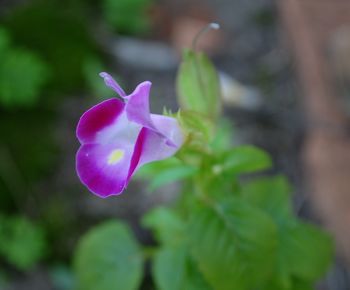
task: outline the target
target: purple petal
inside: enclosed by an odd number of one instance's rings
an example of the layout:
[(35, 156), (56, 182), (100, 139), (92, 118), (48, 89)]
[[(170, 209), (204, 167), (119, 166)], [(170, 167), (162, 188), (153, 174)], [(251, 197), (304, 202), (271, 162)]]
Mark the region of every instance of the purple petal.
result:
[(116, 119), (120, 116), (123, 111), (124, 107), (124, 103), (117, 99), (109, 99), (98, 104), (93, 107), (84, 113), (80, 119), (77, 127), (76, 134), (78, 138), (81, 143), (93, 142), (98, 132), (114, 123)]
[(152, 121), (150, 116), (149, 101), (149, 94), (151, 86), (151, 82), (145, 81), (137, 86), (133, 93), (128, 96), (127, 95), (126, 112), (129, 120), (137, 123), (147, 128), (155, 130), (155, 127)]
[(177, 119), (171, 117), (155, 114), (151, 114), (151, 117), (152, 121), (156, 128), (158, 132), (164, 136), (167, 140), (166, 143), (170, 146), (177, 148), (181, 147), (184, 141), (183, 133), (178, 123)]
[[(163, 133), (160, 132), (152, 121), (149, 106), (149, 94), (151, 86), (151, 82), (145, 81), (137, 86), (133, 93), (126, 97), (127, 98), (126, 109), (127, 116), (129, 120), (134, 122), (154, 131), (155, 133), (160, 135), (160, 137), (165, 137)], [(168, 145), (176, 147), (169, 139), (168, 141)]]
[(103, 78), (104, 78), (105, 83), (108, 87), (112, 88), (115, 92), (117, 92), (119, 96), (124, 97), (122, 98), (126, 97), (126, 93), (124, 91), (114, 79), (109, 74), (105, 72), (101, 72), (99, 75)]
[(151, 130), (145, 127), (141, 130), (135, 145), (134, 152), (132, 158), (128, 175), (128, 181), (136, 169), (147, 163), (167, 158), (175, 154), (181, 146), (183, 142), (183, 134), (178, 124), (176, 119), (160, 115), (152, 115), (152, 120), (157, 127), (157, 131)]
[(99, 196), (104, 198), (113, 195), (118, 195), (123, 191), (127, 183), (128, 171), (130, 164), (133, 147), (125, 147), (115, 144), (102, 145), (98, 144), (84, 144), (79, 150), (76, 157), (76, 167), (78, 175), (81, 181), (90, 191)]
[(135, 145), (129, 169), (127, 178), (127, 182), (129, 182), (130, 179), (137, 167), (138, 167), (140, 158), (142, 153), (143, 147), (147, 133), (148, 132), (146, 131), (150, 129), (145, 128), (142, 128), (135, 143)]
[(141, 129), (142, 129), (141, 125), (134, 123), (129, 121), (124, 110), (114, 121), (113, 123), (105, 127), (98, 132), (93, 143), (104, 144), (113, 144), (117, 143), (123, 146), (133, 147), (135, 143)]

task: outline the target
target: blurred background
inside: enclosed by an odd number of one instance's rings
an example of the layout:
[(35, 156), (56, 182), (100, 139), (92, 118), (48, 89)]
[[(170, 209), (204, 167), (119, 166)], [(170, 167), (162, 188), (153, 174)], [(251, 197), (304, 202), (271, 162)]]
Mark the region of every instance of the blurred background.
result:
[[(98, 75), (101, 70), (113, 74), (127, 92), (131, 92), (140, 81), (149, 80), (153, 83), (151, 103), (152, 112), (161, 113), (164, 107), (177, 111), (175, 79), (183, 47), (191, 47), (193, 38), (203, 26), (212, 21), (218, 21), (223, 29), (210, 32), (199, 40), (197, 48), (209, 54), (219, 71), (226, 119), (234, 126), (234, 144), (255, 144), (270, 152), (275, 162), (274, 172), (285, 173), (295, 187), (294, 201), (296, 214), (322, 225), (334, 236), (337, 246), (337, 255), (332, 268), (325, 279), (319, 283), (319, 289), (345, 290), (350, 288), (348, 265), (350, 257), (350, 150), (349, 127), (350, 105), (350, 2), (342, 0), (125, 0), (0, 0), (0, 289), (11, 290), (72, 290), (71, 257), (78, 239), (90, 226), (110, 217), (125, 218), (133, 227), (138, 238), (145, 244), (152, 243), (151, 235), (139, 226), (139, 218), (155, 204), (172, 202), (176, 193), (177, 185), (159, 189), (154, 193), (147, 192), (142, 181), (134, 180), (123, 195), (105, 200), (96, 198), (81, 185), (75, 173), (75, 153), (79, 146), (75, 136), (75, 127), (82, 113), (95, 103), (113, 96)], [(147, 275), (141, 289), (152, 289)]]

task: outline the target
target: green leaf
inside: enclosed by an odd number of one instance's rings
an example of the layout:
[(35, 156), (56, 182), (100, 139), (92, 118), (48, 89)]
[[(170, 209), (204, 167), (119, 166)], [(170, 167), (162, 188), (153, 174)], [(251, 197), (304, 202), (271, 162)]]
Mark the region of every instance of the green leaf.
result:
[(152, 272), (158, 289), (163, 290), (209, 290), (211, 289), (198, 270), (195, 266), (188, 253), (187, 247), (183, 245), (182, 246), (172, 247), (167, 246), (160, 249), (156, 254), (154, 258)]
[(153, 258), (152, 273), (155, 279), (155, 283), (159, 289), (170, 290), (180, 290), (184, 289), (189, 290), (210, 290), (210, 288), (204, 280), (201, 274), (196, 267), (188, 253), (187, 240), (185, 234), (185, 225), (183, 220), (179, 217), (175, 211), (165, 207), (159, 207), (152, 210), (143, 217), (142, 224), (146, 227), (152, 229), (161, 246)]
[(0, 102), (4, 107), (25, 106), (32, 106), (37, 102), (42, 88), (48, 79), (48, 73), (49, 73), (47, 65), (37, 56), (25, 50), (13, 49), (0, 56), (1, 65), (0, 68)]
[(234, 128), (231, 121), (229, 120), (223, 119), (221, 120), (220, 120), (218, 125), (216, 129), (215, 135), (212, 139), (210, 143), (210, 147), (211, 147), (213, 151), (218, 152), (227, 150), (231, 148), (232, 146), (233, 137), (234, 133)]
[(269, 168), (273, 164), (270, 157), (265, 151), (253, 146), (247, 145), (234, 148), (221, 154), (217, 163), (217, 168), (220, 173), (237, 174), (250, 173)]
[(177, 90), (180, 104), (182, 109), (198, 112), (215, 119), (217, 118), (221, 110), (220, 93), (218, 77), (214, 66), (205, 54), (188, 50), (183, 53), (183, 60), (180, 66), (177, 78)]
[(277, 239), (275, 226), (270, 218), (258, 209), (250, 206), (238, 199), (233, 199), (229, 202), (220, 202), (214, 206), (214, 209), (203, 207), (198, 208), (192, 215), (187, 230), (193, 256), (198, 263), (199, 268), (208, 282), (217, 290), (237, 290), (250, 289), (256, 287), (268, 279), (271, 274), (275, 261), (276, 255), (275, 251)]
[(115, 221), (108, 221), (90, 230), (80, 241), (74, 257), (74, 266), (78, 281), (79, 289), (86, 290), (129, 290), (138, 289), (142, 278), (143, 262), (142, 254), (139, 246), (128, 227), (123, 223)]
[(33, 267), (46, 253), (46, 242), (42, 228), (30, 222), (26, 217), (2, 217), (0, 220), (0, 254), (6, 258), (8, 262), (12, 264), (21, 270), (27, 270)]
[(172, 157), (166, 159), (149, 163), (148, 163), (144, 165), (137, 171), (135, 176), (138, 178), (143, 178), (148, 179), (153, 177), (153, 176), (158, 174), (164, 171), (183, 164), (182, 163), (178, 158)]
[(159, 250), (156, 254), (153, 260), (153, 266), (152, 270), (156, 285), (158, 289), (163, 290), (179, 290), (183, 289), (185, 283), (186, 269), (186, 257), (187, 259), (186, 251), (181, 247), (164, 247)]
[(262, 178), (243, 184), (241, 191), (242, 198), (269, 214), (278, 225), (278, 234), (277, 263), (275, 269), (275, 274), (263, 289), (294, 290), (302, 289), (302, 286), (295, 286), (295, 277), (301, 281), (306, 285), (304, 289), (309, 289), (310, 282), (314, 282), (324, 274), (330, 262), (332, 255), (332, 244), (328, 235), (316, 227), (299, 221), (294, 218), (290, 198), (291, 187), (286, 179), (282, 176)]
[(279, 225), (278, 236), (277, 263), (275, 269), (275, 273), (262, 289), (265, 290), (288, 290), (313, 289), (313, 284), (324, 275), (331, 262), (333, 251), (332, 242), (329, 235), (314, 226), (289, 218), (290, 219)]
[(292, 207), (290, 197), (291, 187), (287, 179), (283, 176), (277, 176), (275, 177), (267, 177), (256, 179), (242, 185), (241, 193), (243, 198), (253, 205), (258, 207), (266, 212), (273, 217), (276, 222), (280, 222), (284, 219), (292, 216)]
[(186, 165), (180, 165), (182, 166), (175, 167), (167, 170), (161, 173), (154, 177), (150, 185), (149, 186), (149, 190), (152, 191), (160, 187), (173, 182), (182, 180), (190, 177), (195, 175), (198, 171), (198, 168), (192, 166)]
[(170, 158), (163, 160), (147, 164), (141, 168), (137, 174), (139, 178), (150, 180), (150, 184), (148, 188), (149, 191), (153, 191), (158, 188), (170, 183), (188, 178), (194, 176), (198, 171), (198, 167), (183, 164), (182, 162), (175, 158)]
[(300, 222), (295, 222), (283, 228), (281, 233), (279, 234), (280, 238), (280, 245), (279, 250), (284, 262), (293, 276), (309, 281), (315, 281), (325, 274), (331, 262), (333, 254), (333, 248), (332, 241), (329, 235), (311, 224)]
[(209, 290), (213, 289), (209, 284), (204, 278), (203, 274), (199, 271), (197, 264), (194, 262), (192, 257), (188, 256), (187, 263), (187, 275), (184, 289), (189, 290)]
[(127, 34), (137, 34), (144, 33), (148, 31), (150, 27), (150, 21), (148, 16), (147, 11), (153, 1), (151, 0), (103, 0), (103, 12), (105, 17), (108, 24), (113, 27), (116, 31)]
[(154, 232), (157, 239), (160, 243), (165, 244), (177, 245), (181, 243), (183, 239), (184, 235), (184, 223), (178, 215), (172, 210), (168, 208), (164, 207), (160, 207), (153, 209), (149, 212), (143, 217), (142, 222), (143, 226), (150, 229)]

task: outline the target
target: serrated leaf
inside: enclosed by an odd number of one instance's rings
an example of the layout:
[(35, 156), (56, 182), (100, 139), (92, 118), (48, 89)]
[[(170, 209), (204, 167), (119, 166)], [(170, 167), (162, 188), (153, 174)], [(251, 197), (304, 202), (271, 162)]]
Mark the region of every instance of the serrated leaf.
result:
[(185, 225), (183, 220), (179, 217), (175, 211), (165, 207), (159, 207), (152, 210), (143, 217), (142, 222), (143, 226), (152, 229), (158, 241), (162, 245), (153, 258), (152, 273), (155, 279), (155, 282), (158, 288), (168, 290), (173, 289), (184, 290), (210, 290), (210, 288), (204, 280), (201, 274), (196, 267), (188, 253), (187, 241), (185, 234)]
[(94, 228), (84, 235), (80, 241), (74, 257), (74, 267), (78, 282), (78, 289), (85, 290), (129, 290), (138, 289), (142, 278), (143, 262), (142, 254), (139, 246), (128, 227), (123, 223), (115, 221), (108, 221)]
[(219, 83), (217, 74), (214, 66), (205, 54), (188, 50), (183, 53), (183, 60), (180, 66), (177, 78), (177, 90), (180, 104), (182, 109), (203, 113), (205, 115), (215, 119), (219, 115), (221, 108)]
[(222, 173), (237, 174), (250, 173), (269, 168), (273, 164), (270, 157), (265, 151), (253, 146), (248, 145), (236, 147), (232, 149), (221, 154), (218, 161), (218, 167)]
[(282, 255), (284, 263), (286, 263), (289, 270), (292, 275), (308, 281), (314, 281), (324, 275), (330, 264), (333, 254), (333, 248), (332, 241), (329, 235), (316, 227), (310, 224), (295, 221), (296, 222), (285, 227), (280, 234), (280, 254)]
[(269, 278), (275, 262), (276, 234), (276, 230), (275, 226), (270, 218), (258, 209), (252, 207), (238, 199), (232, 199), (232, 202), (219, 202), (214, 209), (203, 207), (199, 208), (192, 216), (187, 229), (187, 233), (191, 244), (191, 248), (193, 255), (206, 279), (210, 283), (214, 289), (221, 290), (237, 290), (250, 289), (256, 287)]
[(247, 183), (243, 183), (241, 191), (242, 197), (250, 203), (258, 207), (272, 216), (276, 222), (282, 221), (284, 218), (288, 218), (292, 216), (292, 209), (290, 193), (291, 191), (291, 187), (287, 180), (284, 176), (277, 176), (275, 177), (267, 177), (256, 179)]
[(34, 266), (46, 253), (46, 242), (42, 228), (34, 224), (24, 217), (14, 216), (16, 217), (2, 217), (0, 221), (0, 254), (5, 257), (7, 261), (16, 267), (21, 270), (27, 270)]

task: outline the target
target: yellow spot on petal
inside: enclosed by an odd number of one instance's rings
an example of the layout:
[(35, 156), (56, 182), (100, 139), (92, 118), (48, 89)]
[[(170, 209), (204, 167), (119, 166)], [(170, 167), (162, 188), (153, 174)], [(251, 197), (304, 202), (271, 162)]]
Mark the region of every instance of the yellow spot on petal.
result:
[(111, 165), (115, 165), (117, 163), (122, 159), (124, 155), (124, 151), (119, 149), (116, 149), (114, 150), (109, 154), (108, 159), (108, 164)]

